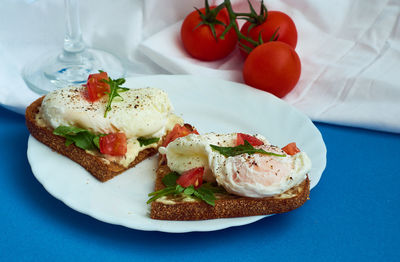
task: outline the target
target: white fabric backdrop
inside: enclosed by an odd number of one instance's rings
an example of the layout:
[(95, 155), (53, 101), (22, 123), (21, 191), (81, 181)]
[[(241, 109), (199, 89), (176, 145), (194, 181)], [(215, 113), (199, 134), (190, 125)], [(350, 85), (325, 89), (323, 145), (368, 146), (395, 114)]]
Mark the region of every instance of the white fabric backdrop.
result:
[[(310, 116), (313, 120), (400, 133), (400, 0), (343, 0), (331, 1), (309, 0), (271, 0), (265, 2), (270, 10), (280, 10), (290, 15), (296, 23), (299, 38), (296, 50), (300, 56), (302, 63), (302, 76), (297, 86), (284, 100), (293, 105)], [(238, 51), (221, 61), (206, 63), (194, 60), (183, 51), (179, 38), (179, 29), (181, 21), (195, 6), (200, 7), (204, 4), (203, 0), (119, 0), (112, 1), (100, 0), (86, 0), (80, 2), (81, 22), (84, 39), (88, 46), (109, 51), (120, 57), (123, 61), (129, 76), (152, 74), (191, 74), (211, 76), (242, 82), (241, 73), (242, 62)], [(20, 75), (23, 65), (41, 54), (62, 48), (64, 32), (64, 0), (44, 0), (29, 1), (18, 0), (3, 0), (0, 9), (0, 103), (10, 109), (23, 113), (24, 107), (38, 96), (26, 87)], [(233, 0), (235, 10), (246, 9), (247, 1)]]

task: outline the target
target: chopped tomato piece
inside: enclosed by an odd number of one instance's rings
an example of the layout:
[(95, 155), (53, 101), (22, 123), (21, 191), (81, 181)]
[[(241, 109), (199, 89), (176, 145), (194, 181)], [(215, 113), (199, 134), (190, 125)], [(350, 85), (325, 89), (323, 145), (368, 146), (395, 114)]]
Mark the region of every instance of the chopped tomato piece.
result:
[(102, 154), (106, 154), (114, 156), (122, 156), (126, 154), (127, 150), (127, 139), (125, 134), (123, 133), (114, 133), (101, 137), (100, 138), (99, 143), (100, 147), (100, 151)]
[(199, 134), (196, 129), (190, 128), (192, 127), (188, 125), (184, 125), (182, 126), (178, 124), (176, 124), (173, 129), (169, 132), (165, 138), (163, 143), (163, 147), (165, 147), (171, 142), (180, 137), (183, 137), (193, 133), (198, 135)]
[(284, 147), (283, 146), (282, 150), (289, 155), (294, 155), (300, 152), (301, 152), (299, 148), (297, 146), (295, 142), (291, 142), (293, 143), (290, 143)]
[(236, 143), (237, 147), (239, 145), (243, 145), (245, 140), (249, 142), (252, 146), (259, 146), (264, 144), (264, 142), (254, 136), (248, 135), (249, 134), (238, 133), (237, 135), (237, 139)]
[(87, 100), (91, 102), (94, 102), (98, 100), (103, 96), (104, 96), (106, 92), (110, 92), (110, 88), (108, 84), (102, 81), (104, 80), (108, 80), (108, 76), (106, 72), (99, 72), (101, 73), (93, 74), (89, 75), (88, 80), (86, 84), (87, 90)]
[(177, 184), (181, 185), (183, 187), (188, 187), (191, 185), (192, 185), (196, 188), (200, 187), (202, 184), (203, 177), (204, 171), (204, 167), (197, 167), (199, 168), (194, 168), (184, 172), (181, 175), (177, 180)]

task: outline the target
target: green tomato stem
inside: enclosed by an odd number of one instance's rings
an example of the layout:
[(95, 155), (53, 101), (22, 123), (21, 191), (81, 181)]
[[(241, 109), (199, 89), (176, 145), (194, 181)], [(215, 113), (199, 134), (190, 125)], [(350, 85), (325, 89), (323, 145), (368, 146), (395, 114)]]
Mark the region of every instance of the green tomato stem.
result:
[[(251, 15), (247, 13), (235, 13), (232, 8), (232, 6), (230, 0), (224, 0), (224, 5), (228, 12), (230, 20), (230, 23), (228, 27), (226, 27), (230, 29), (232, 27), (234, 28), (236, 32), (239, 39), (242, 39), (249, 42), (250, 43), (255, 46), (257, 46), (261, 43), (259, 43), (248, 37), (247, 37), (241, 33), (236, 23), (236, 19), (238, 16), (251, 17)], [(227, 30), (226, 29), (222, 35), (222, 37), (226, 34)]]

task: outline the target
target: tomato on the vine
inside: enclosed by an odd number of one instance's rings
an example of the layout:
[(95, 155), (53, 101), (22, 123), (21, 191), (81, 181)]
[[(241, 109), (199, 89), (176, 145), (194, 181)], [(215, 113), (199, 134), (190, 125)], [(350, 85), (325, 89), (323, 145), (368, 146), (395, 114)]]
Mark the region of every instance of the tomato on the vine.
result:
[[(278, 41), (284, 42), (291, 46), (295, 49), (297, 44), (297, 30), (295, 25), (292, 19), (286, 14), (282, 12), (278, 11), (268, 11), (266, 20), (261, 24), (252, 26), (252, 23), (248, 21), (243, 25), (240, 31), (242, 34), (258, 42), (260, 34), (262, 39), (264, 43), (269, 42), (272, 38)], [(254, 48), (254, 45), (243, 39), (240, 40), (240, 45), (245, 45), (251, 48)], [(242, 55), (246, 57), (249, 54), (241, 48)]]
[[(226, 28), (227, 27), (221, 24), (214, 24), (215, 32), (215, 37), (209, 25), (205, 24), (201, 24), (203, 21), (197, 10), (191, 13), (185, 18), (181, 27), (181, 37), (183, 45), (186, 50), (192, 57), (206, 61), (212, 61), (224, 58), (230, 54), (235, 49), (238, 39), (237, 35), (233, 27), (225, 34), (223, 39), (219, 38)], [(225, 8), (218, 12), (215, 19), (227, 25), (230, 23), (229, 14)], [(203, 14), (205, 14), (206, 7), (198, 10)], [(217, 7), (214, 6), (209, 8), (212, 10)]]
[(243, 71), (243, 76), (245, 83), (251, 86), (271, 93), (278, 97), (282, 98), (294, 88), (300, 78), (301, 68), (301, 63), (298, 55), (292, 47), (285, 43), (277, 41), (268, 42), (256, 47), (249, 55), (245, 61)]

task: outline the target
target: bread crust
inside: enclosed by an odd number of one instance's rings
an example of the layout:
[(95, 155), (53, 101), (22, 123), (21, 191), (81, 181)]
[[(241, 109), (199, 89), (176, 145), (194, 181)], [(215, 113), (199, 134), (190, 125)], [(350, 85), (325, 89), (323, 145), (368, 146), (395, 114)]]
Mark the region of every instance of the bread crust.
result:
[[(158, 201), (152, 202), (150, 216), (152, 219), (165, 220), (201, 220), (221, 218), (241, 217), (248, 216), (265, 215), (288, 212), (299, 207), (305, 203), (309, 197), (310, 183), (308, 176), (305, 180), (297, 186), (278, 196), (262, 198), (257, 198), (243, 197), (231, 195), (218, 195), (214, 206), (209, 205), (202, 201), (188, 202), (182, 201), (178, 201), (174, 204), (170, 204)], [(162, 178), (171, 171), (162, 157), (160, 157), (155, 184), (155, 191), (165, 188), (162, 182)]]
[(48, 146), (53, 150), (69, 158), (79, 164), (97, 179), (102, 182), (104, 182), (112, 178), (130, 168), (136, 165), (147, 158), (157, 153), (157, 148), (149, 148), (141, 151), (134, 161), (127, 167), (125, 167), (114, 162), (108, 161), (101, 157), (87, 153), (86, 151), (74, 145), (66, 146), (65, 144), (66, 138), (59, 136), (53, 134), (53, 129), (49, 127), (39, 126), (36, 120), (36, 116), (39, 112), (40, 107), (44, 98), (44, 96), (35, 101), (27, 107), (25, 115), (26, 125), (31, 135), (44, 144)]

